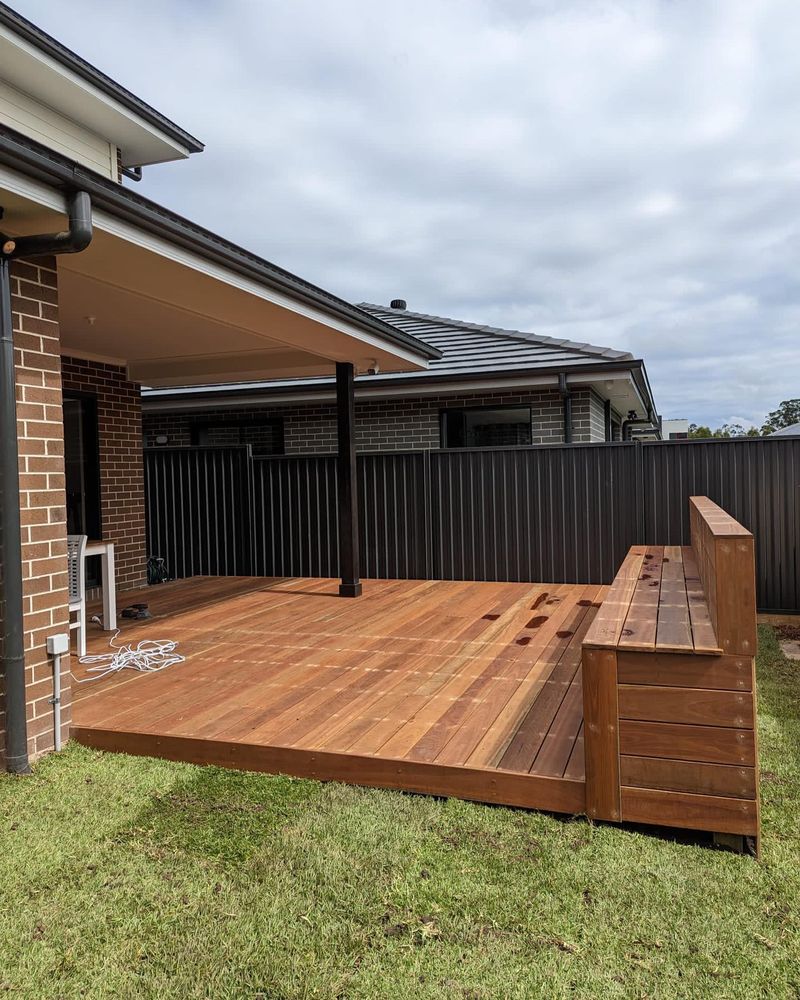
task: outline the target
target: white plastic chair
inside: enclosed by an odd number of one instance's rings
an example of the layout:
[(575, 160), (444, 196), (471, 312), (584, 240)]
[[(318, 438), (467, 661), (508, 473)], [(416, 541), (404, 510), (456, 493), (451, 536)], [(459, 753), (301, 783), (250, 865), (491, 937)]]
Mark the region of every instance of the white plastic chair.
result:
[(84, 535), (67, 535), (68, 572), (69, 610), (70, 618), (73, 613), (77, 613), (77, 620), (69, 622), (69, 629), (77, 629), (77, 639), (78, 657), (86, 656), (86, 613), (85, 582), (85, 549), (87, 544), (88, 536)]

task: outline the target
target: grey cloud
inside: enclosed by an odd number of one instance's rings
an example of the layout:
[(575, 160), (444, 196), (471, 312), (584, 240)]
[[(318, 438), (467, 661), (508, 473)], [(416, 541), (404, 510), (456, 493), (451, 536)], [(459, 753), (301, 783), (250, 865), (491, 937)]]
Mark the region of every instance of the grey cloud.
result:
[(185, 163), (147, 169), (143, 192), (351, 300), (385, 301), (401, 294), (413, 308), (619, 347), (645, 358), (661, 412), (712, 423), (757, 422), (783, 398), (800, 395), (797, 343), (800, 221), (800, 134), (798, 130), (800, 7), (792, 0), (675, 0), (528, 2), (518, 0), (412, 0), (376, 4), (363, 0), (253, 0), (120, 4), (88, 0), (19, 0), (26, 14), (207, 142), (207, 151)]

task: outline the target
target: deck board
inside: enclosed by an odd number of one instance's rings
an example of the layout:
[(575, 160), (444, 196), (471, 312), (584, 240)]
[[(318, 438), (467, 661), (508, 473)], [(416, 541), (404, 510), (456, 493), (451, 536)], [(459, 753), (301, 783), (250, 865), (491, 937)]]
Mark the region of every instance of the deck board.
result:
[[(126, 674), (74, 686), (73, 735), (80, 741), (100, 748), (418, 791), (571, 812), (583, 809), (584, 784), (580, 660), (581, 643), (608, 588), (594, 586), (433, 581), (366, 581), (362, 599), (339, 599), (336, 580), (193, 578), (122, 595), (122, 605), (145, 600), (154, 616), (145, 623), (124, 621), (120, 642), (175, 638), (187, 661), (154, 675)], [(109, 636), (90, 630), (89, 653), (104, 652)], [(73, 660), (74, 677), (85, 678), (87, 669)]]

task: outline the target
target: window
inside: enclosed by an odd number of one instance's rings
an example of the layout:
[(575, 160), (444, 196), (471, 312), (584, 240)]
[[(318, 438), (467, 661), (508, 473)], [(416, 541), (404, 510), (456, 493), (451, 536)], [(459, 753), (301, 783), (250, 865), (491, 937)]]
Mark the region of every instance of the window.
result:
[[(92, 539), (101, 539), (101, 496), (98, 431), (97, 400), (92, 396), (65, 393), (63, 399), (64, 442), (65, 450), (65, 479), (67, 530), (69, 534), (85, 534)], [(93, 557), (86, 561), (86, 582), (89, 587), (99, 586), (100, 576), (100, 557)]]
[(260, 420), (240, 421), (222, 421), (214, 423), (195, 424), (192, 428), (192, 445), (198, 445), (222, 447), (236, 445), (251, 444), (253, 456), (258, 457), (284, 453), (284, 435), (283, 418), (277, 417)]
[(469, 409), (449, 409), (441, 412), (441, 445), (445, 448), (514, 446), (531, 444), (531, 407), (504, 406)]

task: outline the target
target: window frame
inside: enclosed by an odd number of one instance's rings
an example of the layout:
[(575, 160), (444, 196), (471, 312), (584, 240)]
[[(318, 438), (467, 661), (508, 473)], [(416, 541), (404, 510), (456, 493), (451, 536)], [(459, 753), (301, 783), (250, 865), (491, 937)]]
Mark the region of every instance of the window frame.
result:
[[(439, 412), (439, 426), (440, 450), (463, 450), (471, 448), (492, 447), (527, 447), (533, 445), (532, 412), (532, 404), (522, 403), (504, 403), (494, 405), (490, 404), (473, 406), (458, 406), (442, 407)], [(459, 413), (463, 414), (479, 412), (494, 412), (504, 410), (526, 410), (528, 414), (527, 427), (528, 425), (529, 440), (526, 444), (516, 445), (483, 446), (479, 445), (448, 445), (447, 440), (447, 430), (446, 426), (448, 413)]]
[[(241, 429), (247, 427), (263, 427), (268, 426), (272, 428), (276, 443), (276, 449), (269, 454), (276, 455), (285, 455), (285, 421), (283, 416), (278, 415), (262, 418), (246, 418), (238, 420), (216, 420), (206, 417), (192, 421), (190, 428), (190, 439), (192, 446), (200, 446), (200, 437), (202, 432), (212, 429), (222, 428), (227, 429), (236, 428), (241, 433)], [(225, 447), (223, 446), (207, 445), (207, 447)], [(242, 446), (241, 439), (239, 444), (234, 446)]]
[[(77, 527), (77, 533), (87, 535), (90, 539), (103, 538), (102, 466), (101, 461), (100, 438), (99, 401), (96, 393), (65, 388), (61, 391), (63, 403), (76, 403), (80, 405), (79, 430), (81, 437), (81, 448), (85, 456), (87, 477), (83, 480), (86, 488), (82, 490), (83, 524)], [(94, 556), (86, 560), (86, 588), (99, 587), (101, 580), (100, 556)], [(65, 420), (64, 450), (65, 482), (64, 492), (67, 527), (69, 533), (70, 508), (67, 475), (67, 451), (68, 445)]]

